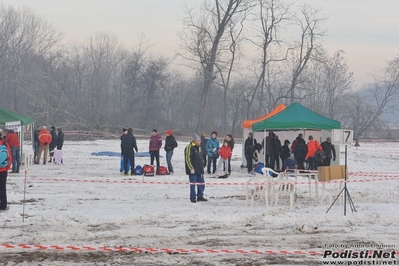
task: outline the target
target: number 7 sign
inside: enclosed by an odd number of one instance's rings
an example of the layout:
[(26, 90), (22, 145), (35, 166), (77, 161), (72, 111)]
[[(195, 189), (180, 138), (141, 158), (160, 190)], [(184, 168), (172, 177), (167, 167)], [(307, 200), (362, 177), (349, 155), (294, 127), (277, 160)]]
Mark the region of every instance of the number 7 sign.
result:
[(332, 132), (332, 143), (336, 145), (352, 145), (353, 143), (353, 130), (341, 129), (333, 129)]

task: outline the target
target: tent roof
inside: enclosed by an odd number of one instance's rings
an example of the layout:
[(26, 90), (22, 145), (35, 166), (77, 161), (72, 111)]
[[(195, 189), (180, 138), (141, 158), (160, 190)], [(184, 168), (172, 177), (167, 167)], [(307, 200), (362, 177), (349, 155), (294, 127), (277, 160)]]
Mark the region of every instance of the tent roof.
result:
[(270, 130), (284, 130), (307, 129), (327, 130), (336, 129), (340, 129), (342, 125), (338, 121), (330, 119), (319, 114), (305, 107), (298, 103), (293, 103), (284, 110), (266, 120), (253, 124), (252, 128), (255, 133), (255, 131)]
[(270, 112), (266, 114), (261, 117), (251, 120), (244, 120), (242, 123), (242, 128), (252, 128), (252, 126), (253, 124), (267, 119), (284, 110), (286, 107), (284, 104), (280, 103), (277, 107)]
[(21, 125), (26, 125), (30, 124), (34, 122), (34, 119), (31, 117), (20, 114), (10, 111), (0, 108), (0, 125), (5, 125), (6, 122), (21, 121)]

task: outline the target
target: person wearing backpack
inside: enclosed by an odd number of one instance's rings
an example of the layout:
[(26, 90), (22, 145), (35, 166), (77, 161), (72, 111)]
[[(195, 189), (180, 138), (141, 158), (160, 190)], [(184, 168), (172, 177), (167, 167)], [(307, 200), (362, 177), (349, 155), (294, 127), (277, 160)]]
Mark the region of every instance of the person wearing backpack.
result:
[(19, 137), (17, 133), (10, 129), (6, 129), (5, 132), (6, 132), (6, 136), (4, 140), (8, 145), (10, 148), (13, 160), (12, 163), (12, 169), (11, 173), (19, 173), (20, 161), (20, 144)]
[(322, 142), (321, 145), (322, 149), (326, 152), (327, 157), (324, 159), (323, 160), (323, 166), (330, 166), (331, 162), (331, 160), (335, 161), (336, 159), (336, 151), (334, 146), (331, 142), (331, 137), (327, 137), (326, 141)]
[(12, 156), (11, 151), (9, 146), (4, 140), (0, 140), (0, 211), (5, 211), (9, 209), (7, 205), (6, 184), (7, 177), (8, 173), (9, 168), (10, 169), (12, 161)]
[(315, 155), (318, 150), (322, 150), (320, 143), (315, 140), (314, 140), (312, 135), (308, 135), (310, 136), (308, 137), (309, 141), (307, 145), (307, 153), (305, 158), (306, 159), (304, 160), (309, 162), (309, 165), (308, 170), (317, 170), (318, 164), (318, 163), (315, 158)]
[(166, 137), (164, 149), (166, 153), (166, 160), (168, 168), (168, 171), (170, 175), (173, 175), (174, 172), (172, 163), (171, 162), (172, 157), (173, 155), (173, 151), (178, 145), (174, 136), (173, 135), (171, 130), (167, 130), (166, 133)]
[(40, 162), (42, 152), (44, 152), (43, 160), (43, 164), (46, 164), (49, 148), (49, 144), (50, 144), (52, 140), (52, 136), (51, 135), (47, 130), (46, 126), (43, 126), (42, 129), (38, 135), (39, 144), (39, 148), (38, 155), (34, 164), (39, 164), (39, 160)]

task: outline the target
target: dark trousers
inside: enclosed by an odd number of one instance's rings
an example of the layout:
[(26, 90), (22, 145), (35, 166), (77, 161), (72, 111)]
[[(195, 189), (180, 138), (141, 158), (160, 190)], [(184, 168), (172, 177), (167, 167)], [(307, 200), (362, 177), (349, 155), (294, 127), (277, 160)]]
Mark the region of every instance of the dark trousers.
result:
[(7, 206), (7, 202), (6, 187), (7, 171), (3, 171), (5, 172), (0, 172), (0, 210), (5, 210)]
[(331, 158), (327, 157), (323, 160), (323, 166), (330, 166), (331, 162)]
[(207, 155), (206, 154), (204, 155), (203, 156), (204, 168), (207, 167)]
[(215, 157), (209, 157), (208, 155), (208, 159), (207, 172), (209, 174), (211, 174), (211, 164), (213, 164), (212, 173), (213, 175), (216, 171), (216, 164), (217, 158)]
[(134, 172), (135, 165), (134, 154), (133, 150), (127, 149), (123, 149), (124, 168), (124, 173), (127, 174), (129, 170), (128, 167), (128, 159), (130, 162), (131, 170), (131, 174), (135, 173)]
[(265, 155), (265, 165), (266, 167), (270, 167), (271, 165), (271, 155)]
[(304, 169), (304, 164), (305, 158), (301, 157), (295, 157), (296, 162), (298, 170), (299, 169)]
[(247, 168), (248, 173), (251, 173), (249, 172), (253, 171), (253, 169), (252, 156), (248, 155), (246, 155)]
[(152, 150), (154, 151), (150, 151), (151, 157), (151, 165), (154, 165), (154, 159), (156, 159), (156, 166), (158, 169), (160, 165), (159, 158), (159, 150)]
[(39, 142), (34, 142), (34, 161), (36, 161), (36, 158), (38, 154), (39, 148)]
[(280, 169), (280, 162), (278, 154), (275, 154), (271, 155), (271, 161), (270, 168), (275, 169), (273, 170)]
[(316, 158), (312, 157), (310, 157), (308, 158), (309, 162), (309, 165), (308, 170), (317, 170), (318, 164), (319, 162), (314, 159)]

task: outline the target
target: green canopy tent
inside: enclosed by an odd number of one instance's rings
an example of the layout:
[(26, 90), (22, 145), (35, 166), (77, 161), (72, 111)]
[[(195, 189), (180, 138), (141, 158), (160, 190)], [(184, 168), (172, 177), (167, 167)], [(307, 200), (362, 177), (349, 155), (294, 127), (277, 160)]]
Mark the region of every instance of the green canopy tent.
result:
[(284, 110), (271, 117), (270, 118), (252, 125), (252, 131), (275, 130), (297, 130), (304, 129), (325, 130), (340, 129), (342, 125), (338, 121), (325, 117), (305, 107), (298, 103), (293, 103)]
[[(331, 137), (331, 129), (341, 129), (341, 123), (335, 120), (323, 116), (305, 107), (298, 103), (293, 103), (284, 110), (269, 118), (252, 125), (253, 133), (263, 131), (264, 133), (263, 139), (266, 139), (266, 131), (272, 131), (277, 134), (282, 143), (284, 138), (293, 141), (296, 137), (297, 131), (300, 131), (306, 139), (306, 135), (312, 135), (316, 139)], [(338, 158), (333, 164), (339, 164), (339, 155)], [(339, 154), (339, 147), (336, 147), (337, 154)], [(260, 143), (259, 139), (257, 143)]]
[[(26, 126), (34, 123), (34, 119), (31, 117), (20, 114), (10, 111), (0, 108), (0, 125), (4, 126), (8, 122), (20, 122), (22, 126)], [(24, 138), (24, 130), (21, 130), (20, 134), (19, 134), (21, 146), (21, 147), (20, 151), (22, 156), (22, 141)], [(31, 127), (31, 134), (33, 137), (33, 124)]]

